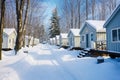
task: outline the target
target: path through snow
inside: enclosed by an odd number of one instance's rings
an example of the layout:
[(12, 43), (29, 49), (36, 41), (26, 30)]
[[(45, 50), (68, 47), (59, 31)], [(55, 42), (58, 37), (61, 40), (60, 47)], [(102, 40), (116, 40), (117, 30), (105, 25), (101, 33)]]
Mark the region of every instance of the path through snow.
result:
[[(18, 55), (14, 56), (13, 55), (11, 56), (4, 55), (4, 57), (2, 61), (0, 61), (0, 80), (120, 80), (120, 62), (114, 61), (110, 59), (106, 59), (105, 62), (106, 63), (98, 64), (96, 62), (96, 58), (89, 58), (91, 57), (83, 58), (78, 58), (77, 59), (76, 54), (78, 54), (78, 51), (70, 51), (62, 49), (59, 49), (55, 46), (51, 46), (47, 44), (40, 44), (36, 46), (29, 48), (25, 48), (20, 51)], [(27, 54), (22, 52), (27, 49), (29, 53)]]

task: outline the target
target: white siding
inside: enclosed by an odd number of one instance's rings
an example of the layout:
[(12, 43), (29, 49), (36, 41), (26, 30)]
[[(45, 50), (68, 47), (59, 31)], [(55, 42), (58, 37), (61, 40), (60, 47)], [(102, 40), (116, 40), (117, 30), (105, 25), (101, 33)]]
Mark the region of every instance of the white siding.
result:
[(80, 47), (80, 37), (78, 36), (77, 35), (74, 39), (74, 45), (75, 43), (74, 47)]
[(2, 46), (3, 44), (2, 48), (9, 48), (14, 49), (15, 45), (16, 38), (16, 34), (17, 33), (13, 32), (9, 35), (4, 34), (3, 37), (3, 43)]
[(3, 39), (2, 48), (8, 48), (8, 36), (7, 35), (3, 33)]

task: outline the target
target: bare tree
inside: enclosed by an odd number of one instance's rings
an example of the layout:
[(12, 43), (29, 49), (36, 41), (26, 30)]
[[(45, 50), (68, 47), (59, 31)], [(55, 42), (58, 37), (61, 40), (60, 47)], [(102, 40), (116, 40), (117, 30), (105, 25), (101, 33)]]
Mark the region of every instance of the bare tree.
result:
[(107, 4), (109, 11), (108, 11), (111, 15), (112, 12), (116, 6), (117, 2), (117, 0), (109, 0), (107, 3)]
[(0, 25), (0, 61), (2, 58), (2, 40), (3, 42), (2, 37), (3, 33), (4, 21), (5, 9), (5, 0), (1, 0), (1, 5), (0, 3), (1, 7), (1, 12)]
[(81, 24), (81, 0), (77, 0), (78, 6), (78, 28), (80, 28)]
[(96, 0), (92, 0), (91, 3), (92, 1), (92, 18), (94, 21), (95, 17), (95, 12)]
[(42, 35), (41, 31), (42, 33), (42, 28), (41, 27), (43, 24), (44, 18), (47, 16), (44, 16), (45, 11), (46, 7), (47, 6), (41, 5), (43, 4), (39, 2), (42, 0), (31, 0), (30, 3), (28, 14), (28, 18), (26, 26), (26, 31), (25, 35), (29, 36), (27, 37), (32, 37), (31, 38), (28, 39), (30, 40), (33, 36), (34, 38), (38, 38), (39, 40), (40, 36), (41, 35)]
[[(24, 30), (24, 27), (26, 23), (26, 18), (27, 18), (26, 13), (27, 11), (25, 12), (25, 17), (23, 18), (23, 14), (24, 14), (23, 12), (24, 11), (24, 6), (25, 6), (25, 0), (16, 0), (16, 15), (17, 15), (17, 38), (16, 38), (16, 45), (15, 45), (15, 50), (17, 55), (17, 52), (19, 49), (21, 49), (22, 46), (23, 46), (23, 43), (22, 42), (23, 42), (23, 30)], [(27, 6), (29, 5), (28, 3), (29, 3), (29, 1), (27, 1), (27, 4), (28, 4)], [(28, 9), (28, 7), (25, 8)], [(26, 18), (25, 17), (26, 17)], [(24, 19), (25, 18), (25, 19)], [(23, 19), (24, 19), (24, 20)], [(24, 25), (24, 26), (23, 26)]]
[(86, 0), (86, 20), (88, 20), (88, 9), (89, 11), (88, 6), (89, 8), (88, 4), (88, 0)]
[(26, 30), (26, 26), (28, 15), (28, 10), (30, 2), (30, 0), (27, 0), (27, 3), (25, 12), (25, 16), (23, 26), (22, 32), (23, 36), (23, 46), (25, 46), (25, 38)]

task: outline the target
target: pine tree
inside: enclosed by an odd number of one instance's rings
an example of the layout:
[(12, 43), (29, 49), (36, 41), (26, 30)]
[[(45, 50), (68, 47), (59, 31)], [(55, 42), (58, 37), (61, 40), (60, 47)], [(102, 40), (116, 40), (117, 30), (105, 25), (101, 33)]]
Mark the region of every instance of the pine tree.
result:
[(49, 36), (51, 37), (55, 37), (55, 36), (60, 34), (59, 19), (57, 12), (57, 9), (55, 8), (52, 14), (51, 20), (51, 24), (49, 30)]

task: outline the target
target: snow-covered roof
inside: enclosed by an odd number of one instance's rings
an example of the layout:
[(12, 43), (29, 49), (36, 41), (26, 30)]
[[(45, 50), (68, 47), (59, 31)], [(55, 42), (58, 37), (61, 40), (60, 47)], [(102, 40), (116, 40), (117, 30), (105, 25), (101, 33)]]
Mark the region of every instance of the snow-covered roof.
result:
[(52, 40), (52, 38), (49, 39)]
[(9, 35), (14, 32), (16, 33), (16, 32), (15, 28), (4, 28), (3, 31), (5, 33), (8, 35)]
[(25, 38), (34, 38), (31, 36), (25, 35)]
[(80, 29), (70, 29), (70, 30), (73, 34), (75, 36), (81, 36), (79, 35)]
[(103, 28), (103, 26), (105, 22), (106, 21), (94, 20), (87, 20), (86, 23), (87, 23), (92, 27), (95, 29), (96, 29), (97, 32), (106, 32), (105, 28)]
[(110, 16), (106, 21), (104, 25), (105, 29), (107, 25), (117, 13), (120, 9), (120, 2), (119, 5), (115, 8)]
[(67, 33), (62, 33), (60, 34), (62, 38), (67, 38), (68, 33), (67, 35)]
[(53, 37), (53, 40), (55, 40), (55, 37)]
[(59, 39), (59, 35), (56, 35), (56, 39)]

